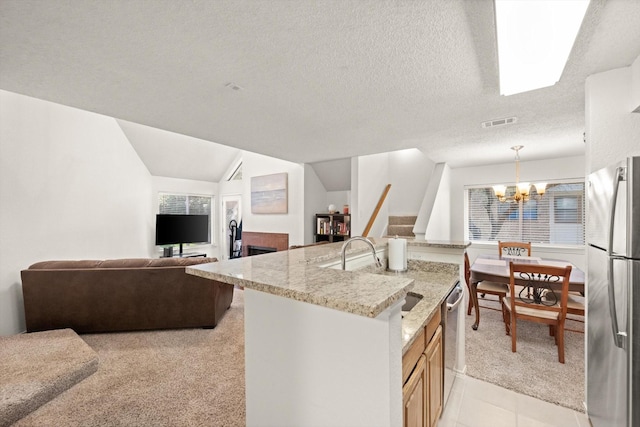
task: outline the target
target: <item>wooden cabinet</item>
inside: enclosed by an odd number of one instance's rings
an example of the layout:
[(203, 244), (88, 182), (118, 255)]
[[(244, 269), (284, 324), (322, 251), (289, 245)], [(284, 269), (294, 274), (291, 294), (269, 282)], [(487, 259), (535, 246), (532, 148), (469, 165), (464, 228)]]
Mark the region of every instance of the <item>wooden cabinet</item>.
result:
[(335, 242), (347, 240), (350, 236), (350, 214), (315, 214), (315, 242), (321, 242), (326, 241), (331, 242)]
[(444, 372), (441, 317), (441, 311), (437, 310), (433, 317), (417, 335), (416, 339), (403, 357), (403, 418), (405, 427), (435, 427), (443, 410), (443, 402)]
[(440, 325), (435, 334), (429, 343), (425, 352), (426, 362), (427, 408), (427, 427), (435, 427), (442, 412), (443, 406), (443, 377), (444, 373), (442, 337), (442, 328)]
[(423, 353), (419, 358), (414, 370), (403, 387), (403, 415), (405, 427), (426, 427), (427, 415), (426, 397), (425, 395), (427, 380), (426, 362), (427, 360)]

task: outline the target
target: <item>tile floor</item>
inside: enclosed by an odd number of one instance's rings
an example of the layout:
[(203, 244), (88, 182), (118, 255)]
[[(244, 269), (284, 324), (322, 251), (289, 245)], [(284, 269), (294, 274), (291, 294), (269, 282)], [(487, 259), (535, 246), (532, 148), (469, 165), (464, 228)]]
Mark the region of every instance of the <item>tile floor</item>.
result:
[(524, 395), (515, 392), (468, 376), (458, 376), (455, 382), (446, 407), (437, 427), (589, 427), (589, 422), (585, 414)]

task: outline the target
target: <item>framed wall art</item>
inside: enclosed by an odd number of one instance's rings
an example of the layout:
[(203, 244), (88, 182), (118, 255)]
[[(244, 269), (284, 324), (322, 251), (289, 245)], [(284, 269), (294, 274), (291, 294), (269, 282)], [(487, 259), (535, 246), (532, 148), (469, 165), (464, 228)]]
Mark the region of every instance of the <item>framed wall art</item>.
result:
[(288, 173), (279, 173), (268, 175), (251, 177), (251, 212), (255, 214), (280, 214), (288, 212)]

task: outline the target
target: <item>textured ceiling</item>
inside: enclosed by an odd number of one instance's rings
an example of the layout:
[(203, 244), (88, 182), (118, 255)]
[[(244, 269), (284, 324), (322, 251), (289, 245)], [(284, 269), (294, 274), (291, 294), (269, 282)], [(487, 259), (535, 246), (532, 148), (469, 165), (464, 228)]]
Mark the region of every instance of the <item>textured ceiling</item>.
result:
[[(421, 149), (432, 161), (449, 163), (453, 167), (513, 160), (511, 146), (523, 143), (522, 160), (583, 154), (584, 108), (584, 80), (589, 74), (630, 65), (640, 52), (640, 0), (592, 0), (579, 35), (560, 82), (553, 87), (507, 97), (499, 97), (493, 5), (492, 0), (401, 0), (397, 1), (335, 0), (299, 1), (209, 0), (173, 1), (0, 0), (0, 88), (108, 115), (119, 119), (296, 162), (316, 162), (415, 147)], [(517, 115), (517, 125), (482, 130), (481, 121)]]

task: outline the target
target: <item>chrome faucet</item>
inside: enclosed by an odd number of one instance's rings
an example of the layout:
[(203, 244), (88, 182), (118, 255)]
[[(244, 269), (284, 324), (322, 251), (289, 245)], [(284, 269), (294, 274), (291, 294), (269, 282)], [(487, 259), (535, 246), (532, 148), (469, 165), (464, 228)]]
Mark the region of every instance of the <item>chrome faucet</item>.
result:
[(372, 242), (368, 239), (364, 237), (360, 236), (354, 236), (347, 240), (343, 245), (341, 251), (341, 264), (342, 270), (346, 270), (346, 250), (349, 245), (352, 241), (357, 240), (365, 242), (371, 249), (375, 264), (378, 267), (382, 267), (382, 264), (378, 257), (377, 257), (375, 248)]

